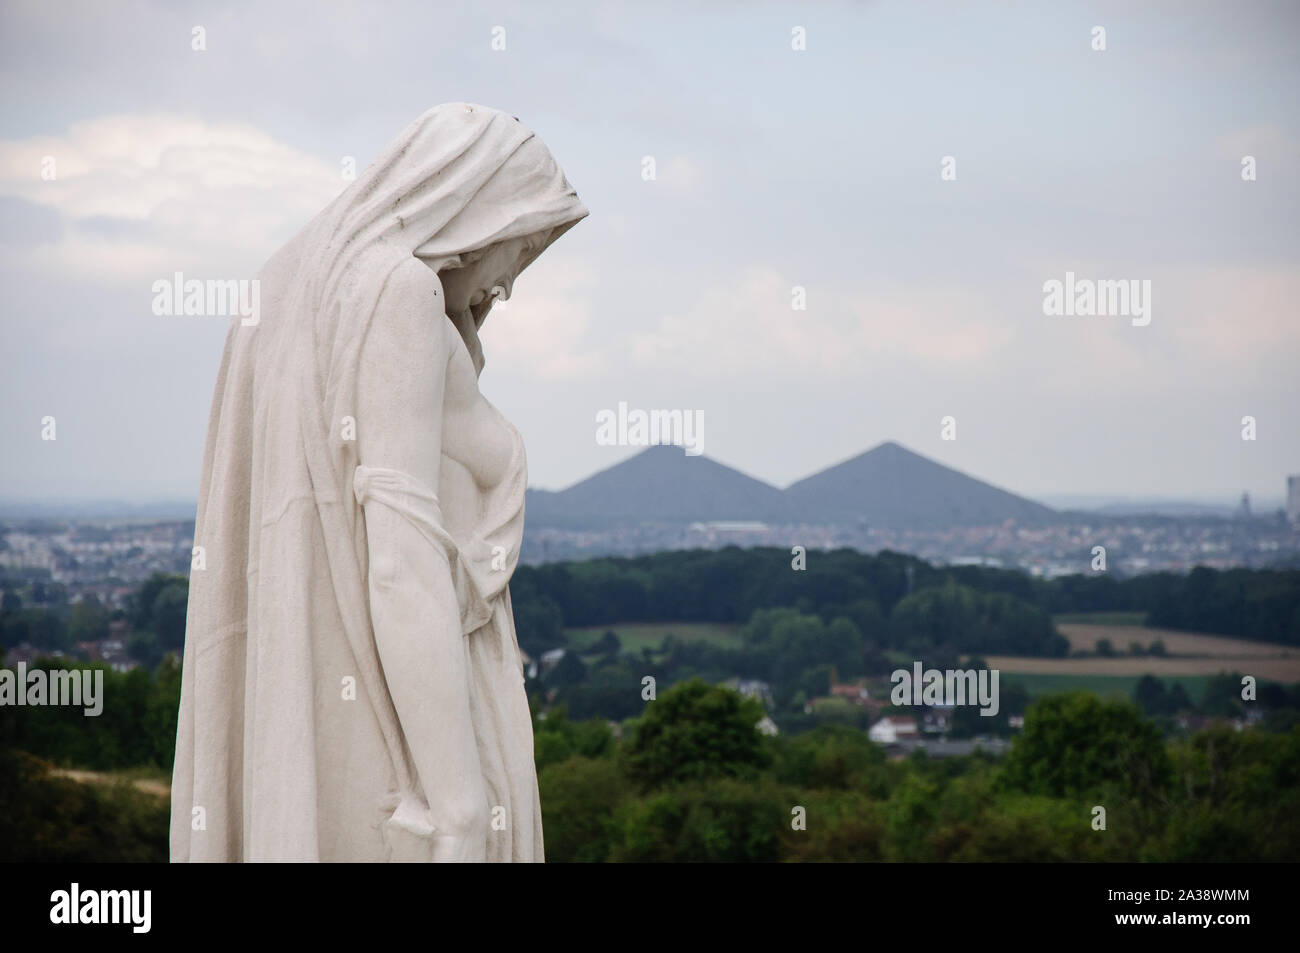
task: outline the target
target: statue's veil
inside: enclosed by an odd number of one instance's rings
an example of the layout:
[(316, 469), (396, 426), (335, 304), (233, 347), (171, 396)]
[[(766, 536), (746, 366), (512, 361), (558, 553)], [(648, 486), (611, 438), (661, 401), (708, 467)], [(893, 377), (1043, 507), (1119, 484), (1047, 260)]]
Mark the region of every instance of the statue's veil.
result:
[[(435, 269), (460, 265), (463, 256), (508, 239), (541, 235), (529, 259), (588, 213), (545, 146), (517, 118), (482, 106), (458, 103), (434, 107), (411, 124), (366, 171), (269, 260), (260, 273), (261, 311), (258, 324), (231, 321), (210, 414), (194, 539), (204, 563), (192, 571), (173, 788), (172, 859), (255, 859), (245, 847), (253, 843), (262, 859), (311, 859), (317, 852), (319, 772), (335, 768), (320, 762), (319, 690), (338, 673), (317, 671), (329, 645), (345, 656), (389, 761), (395, 797), (412, 791), (413, 771), (378, 658), (367, 605), (368, 555), (363, 514), (352, 492), (359, 459), (346, 423), (357, 414), (356, 380), (361, 349), (385, 284), (395, 268), (415, 255)], [(201, 836), (191, 828), (191, 810), (202, 804), (208, 826)], [(253, 713), (274, 710), (274, 725)]]
[[(298, 258), (301, 299), (293, 307), (326, 317), (330, 310), (320, 305), (348, 294), (347, 281), (362, 281), (376, 297), (391, 268), (415, 255), (436, 271), (460, 266), (465, 256), (513, 238), (541, 235), (529, 258), (514, 269), (518, 273), (588, 212), (544, 144), (518, 120), (501, 111), (471, 104), (457, 103), (434, 107), (410, 125), (343, 194), (315, 218), (285, 250)], [(328, 321), (318, 331), (325, 336), (347, 335), (354, 327), (331, 327)]]

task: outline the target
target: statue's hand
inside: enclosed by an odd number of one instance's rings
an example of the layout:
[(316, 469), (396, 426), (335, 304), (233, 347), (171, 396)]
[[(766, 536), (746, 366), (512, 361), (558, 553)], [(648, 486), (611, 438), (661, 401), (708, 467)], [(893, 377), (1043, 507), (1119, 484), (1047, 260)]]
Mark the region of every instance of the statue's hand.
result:
[(489, 826), (486, 805), (477, 810), (470, 808), (455, 809), (449, 804), (446, 809), (447, 821), (444, 830), (433, 827), (433, 815), (427, 807), (413, 798), (405, 798), (394, 812), (387, 825), (387, 834), (393, 862), (480, 862), (484, 860)]
[(438, 835), (433, 836), (432, 863), (469, 863), (482, 862), (485, 858), (485, 834), (469, 835)]

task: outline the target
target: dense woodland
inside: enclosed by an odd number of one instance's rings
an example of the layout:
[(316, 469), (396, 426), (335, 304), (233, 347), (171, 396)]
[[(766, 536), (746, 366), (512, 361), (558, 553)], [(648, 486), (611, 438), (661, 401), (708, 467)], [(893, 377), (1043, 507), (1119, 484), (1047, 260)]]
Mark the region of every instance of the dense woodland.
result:
[[(1077, 693), (1047, 696), (1029, 707), (1024, 728), (1003, 760), (981, 755), (936, 760), (920, 755), (892, 761), (857, 728), (829, 723), (803, 734), (767, 737), (754, 730), (760, 706), (730, 690), (693, 680), (669, 689), (615, 731), (607, 720), (571, 721), (562, 707), (534, 723), (547, 860), (554, 862), (689, 861), (1290, 861), (1300, 860), (1300, 730), (1239, 732), (1221, 726), (1171, 741), (1134, 705)], [(97, 786), (53, 776), (49, 764), (4, 740), (0, 756), (0, 861), (166, 861), (168, 802), (129, 785)], [(116, 757), (170, 759), (168, 732), (161, 727), (136, 748), (116, 740)], [(89, 764), (103, 765), (110, 759), (66, 735), (65, 742)], [(141, 702), (136, 713), (149, 724), (151, 705)], [(174, 698), (172, 674), (162, 690)]]
[[(890, 552), (869, 555), (851, 550), (808, 553), (806, 570), (793, 570), (791, 553), (777, 548), (731, 549), (676, 551), (650, 555), (519, 567), (510, 585), (516, 613), (537, 625), (516, 625), (535, 649), (554, 637), (554, 627), (603, 625), (616, 622), (701, 621), (744, 623), (760, 608), (794, 607), (830, 622), (841, 615), (850, 619), (891, 618), (901, 603), (912, 621), (908, 630), (863, 632), (869, 638), (904, 640), (910, 636), (942, 642), (950, 633), (944, 624), (967, 621), (943, 617), (936, 609), (944, 601), (932, 591), (950, 584), (961, 588), (983, 616), (1012, 615), (1014, 619), (987, 635), (1020, 646), (1020, 654), (1061, 655), (1066, 647), (1041, 625), (1050, 614), (1114, 611), (1146, 612), (1147, 624), (1300, 645), (1300, 570), (1214, 570), (1199, 567), (1187, 574), (1159, 573), (1120, 579), (1104, 573), (1041, 580), (1020, 571), (977, 567), (936, 567), (913, 557)], [(1005, 651), (999, 644), (978, 644), (969, 649), (988, 655)]]
[[(1193, 570), (1187, 574), (1159, 573), (1120, 579), (1105, 573), (1042, 580), (1020, 571), (973, 567), (937, 567), (913, 557), (887, 551), (872, 556), (851, 550), (808, 553), (805, 570), (793, 570), (791, 553), (780, 549), (732, 547), (518, 567), (510, 587), (521, 647), (532, 655), (564, 644), (563, 628), (630, 622), (748, 622), (757, 609), (789, 607), (831, 623), (842, 617), (853, 622), (869, 644), (908, 651), (948, 644), (959, 651), (987, 654), (1065, 655), (1068, 646), (1049, 626), (1052, 614), (1125, 611), (1145, 613), (1147, 625), (1300, 645), (1300, 570)], [(89, 601), (70, 606), (59, 584), (4, 580), (0, 620), (0, 649), (27, 642), (40, 649), (70, 652), (77, 642), (102, 638), (115, 614)], [(142, 584), (127, 610), (116, 613), (131, 622), (133, 656), (152, 664), (183, 644), (187, 586), (184, 577), (159, 575)]]
[[(1029, 707), (1024, 730), (1002, 761), (979, 755), (938, 760), (919, 755), (891, 761), (856, 728), (826, 725), (804, 734), (767, 739), (745, 729), (757, 714), (754, 703), (722, 688), (687, 681), (660, 696), (616, 743), (603, 722), (572, 723), (555, 714), (537, 726), (537, 755), (548, 861), (1293, 861), (1300, 858), (1300, 726), (1280, 734), (1215, 728), (1172, 743), (1133, 705), (1079, 693), (1048, 696)], [(1098, 807), (1104, 808), (1105, 829), (1098, 829)]]
[[(1063, 655), (1069, 647), (1050, 622), (1053, 612), (1144, 611), (1150, 624), (1293, 643), (1300, 641), (1300, 571), (1195, 571), (1185, 576), (1032, 578), (1021, 573), (973, 568), (937, 568), (900, 554), (809, 553), (807, 570), (794, 571), (787, 551), (726, 549), (520, 568), (510, 586), (521, 645), (531, 655), (567, 646), (566, 627), (654, 621), (737, 623), (739, 636), (726, 644), (668, 639), (658, 649), (629, 653), (612, 634), (529, 680), (548, 860), (1296, 860), (1300, 854), (1300, 687), (1262, 684), (1258, 704), (1268, 713), (1255, 730), (1175, 733), (1174, 715), (1190, 713), (1239, 718), (1246, 714), (1235, 675), (1213, 677), (1200, 700), (1157, 678), (1143, 678), (1129, 703), (1078, 693), (1031, 698), (1011, 680), (1002, 685), (1002, 712), (989, 723), (958, 719), (953, 735), (1008, 731), (1007, 716), (1025, 713), (1009, 755), (891, 760), (864, 735), (864, 713), (805, 714), (802, 703), (825, 693), (832, 680), (877, 675), (905, 656), (939, 667), (989, 654)], [(131, 654), (147, 664), (130, 672), (105, 671), (106, 705), (95, 719), (69, 708), (0, 708), (0, 859), (165, 860), (167, 804), (128, 785), (91, 786), (51, 774), (55, 766), (168, 778), (174, 747), (187, 586), (183, 577), (156, 576), (138, 589), (125, 612)], [(29, 643), (51, 651), (103, 636), (114, 614), (92, 604), (59, 605), (56, 593), (7, 590), (0, 614), (0, 646)], [(760, 735), (761, 704), (715, 684), (733, 675), (769, 682), (779, 737)], [(646, 674), (658, 681), (658, 698), (641, 696)], [(1096, 806), (1106, 808), (1106, 830), (1093, 829)]]

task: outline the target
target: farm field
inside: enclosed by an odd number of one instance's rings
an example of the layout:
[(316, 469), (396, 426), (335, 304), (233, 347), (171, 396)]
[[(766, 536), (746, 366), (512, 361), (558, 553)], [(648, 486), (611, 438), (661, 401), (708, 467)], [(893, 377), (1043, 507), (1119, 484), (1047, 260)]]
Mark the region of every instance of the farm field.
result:
[(1096, 625), (1120, 625), (1143, 626), (1147, 614), (1143, 612), (1096, 612), (1094, 613), (1079, 613), (1059, 614), (1052, 616), (1052, 621), (1058, 625), (1065, 623)]
[[(1132, 641), (1145, 647), (1158, 640), (1165, 645), (1166, 656), (1132, 656), (1124, 654), (1113, 657), (1053, 658), (986, 656), (988, 664), (1023, 682), (1032, 694), (1087, 687), (1101, 694), (1130, 694), (1137, 679), (1145, 673), (1183, 682), (1191, 696), (1198, 697), (1208, 676), (1224, 672), (1239, 672), (1267, 680), (1287, 683), (1300, 682), (1300, 648), (1215, 635), (1147, 628), (1132, 623), (1132, 614), (1113, 613), (1086, 617), (1087, 622), (1057, 622), (1057, 629), (1069, 640), (1072, 651), (1094, 651), (1099, 640), (1108, 638), (1117, 652), (1126, 653)], [(668, 634), (684, 641), (701, 640), (721, 645), (737, 646), (740, 626), (714, 623), (622, 623), (565, 629), (570, 643), (581, 651), (595, 644), (607, 630), (616, 632), (624, 652), (639, 654), (646, 648), (657, 650)], [(901, 653), (889, 652), (890, 661), (900, 665), (911, 664)]]
[(110, 786), (118, 784), (129, 784), (143, 793), (163, 798), (170, 797), (170, 781), (149, 777), (137, 777), (135, 772), (105, 772), (59, 768), (50, 769), (51, 776), (66, 778), (84, 784), (94, 784)]
[(1094, 651), (1098, 640), (1107, 638), (1118, 652), (1125, 652), (1132, 641), (1145, 647), (1157, 639), (1164, 644), (1167, 655), (1162, 657), (1124, 655), (1113, 657), (1060, 658), (1056, 659), (1003, 656), (989, 656), (988, 663), (1006, 673), (1081, 679), (1091, 676), (1132, 677), (1149, 674), (1165, 677), (1201, 677), (1225, 672), (1238, 672), (1266, 680), (1288, 683), (1300, 682), (1300, 649), (1289, 646), (1213, 635), (1121, 625), (1062, 623), (1056, 627), (1070, 641), (1071, 651)]
[[(1001, 682), (1003, 686), (1014, 682), (1023, 686), (1033, 699), (1043, 695), (1078, 690), (1088, 691), (1104, 698), (1132, 699), (1136, 685), (1140, 677), (1136, 675), (1039, 674), (1013, 673), (1002, 669)], [(1181, 684), (1191, 699), (1199, 703), (1203, 698), (1209, 676), (1171, 676), (1160, 678), (1168, 689), (1175, 683)]]
[(1044, 675), (1081, 676), (1091, 675), (1136, 676), (1147, 674), (1162, 676), (1206, 676), (1221, 673), (1238, 672), (1269, 681), (1288, 683), (1300, 682), (1300, 657), (1270, 658), (1256, 656), (1159, 658), (1148, 657), (1074, 658), (1055, 659), (1006, 656), (986, 656), (989, 666), (1009, 675), (1015, 673)]
[(1300, 649), (1275, 643), (1262, 642), (1216, 635), (1150, 628), (1134, 625), (1122, 625), (1058, 623), (1056, 627), (1069, 641), (1072, 651), (1095, 651), (1096, 643), (1101, 639), (1108, 639), (1118, 652), (1127, 652), (1129, 644), (1136, 641), (1145, 648), (1153, 641), (1162, 641), (1168, 655), (1182, 656), (1300, 658)]
[(565, 633), (569, 643), (583, 650), (596, 643), (606, 631), (613, 631), (619, 638), (623, 651), (639, 654), (645, 647), (657, 651), (665, 637), (671, 634), (681, 641), (706, 641), (724, 645), (737, 645), (740, 626), (714, 623), (620, 623), (596, 626), (566, 628)]

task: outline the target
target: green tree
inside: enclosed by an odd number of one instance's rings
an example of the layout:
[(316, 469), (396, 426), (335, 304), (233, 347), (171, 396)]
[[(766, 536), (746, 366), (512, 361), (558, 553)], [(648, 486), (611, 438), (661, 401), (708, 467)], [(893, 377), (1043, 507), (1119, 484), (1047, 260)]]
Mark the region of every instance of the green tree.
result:
[(567, 650), (554, 668), (543, 677), (544, 682), (549, 685), (558, 686), (579, 684), (587, 679), (587, 667), (575, 651)]
[(1201, 706), (1202, 714), (1224, 717), (1237, 717), (1243, 714), (1243, 704), (1241, 696), (1242, 686), (1240, 673), (1212, 675), (1207, 682)]
[(647, 791), (671, 783), (722, 777), (753, 777), (768, 763), (770, 756), (756, 725), (764, 713), (761, 704), (728, 689), (692, 680), (667, 690), (647, 705), (646, 713), (637, 727), (626, 761), (629, 776)]
[(944, 585), (922, 589), (902, 599), (894, 609), (890, 622), (894, 645), (919, 657), (945, 645), (960, 653), (995, 653), (1060, 657), (1068, 652), (1068, 641), (1055, 630), (1050, 617), (1044, 610), (1024, 600), (1003, 592), (982, 592), (949, 579)]
[(1139, 679), (1134, 688), (1134, 701), (1148, 716), (1168, 713), (1168, 695), (1164, 681), (1150, 674), (1146, 674)]
[(599, 639), (593, 644), (592, 649), (593, 652), (608, 656), (617, 656), (621, 651), (621, 643), (617, 634), (611, 630), (606, 630)]
[(518, 599), (512, 599), (512, 608), (514, 623), (519, 644), (522, 650), (534, 658), (553, 648), (564, 647), (566, 643), (563, 629), (564, 621), (560, 608), (554, 600), (544, 595), (534, 595)]
[(155, 573), (129, 598), (127, 615), (132, 631), (127, 641), (127, 651), (131, 657), (149, 667), (156, 665), (166, 651), (183, 649), (185, 632), (188, 595), (188, 580), (183, 576), (160, 573)]
[(1084, 691), (1043, 697), (1028, 709), (1023, 732), (1015, 739), (1003, 765), (1001, 780), (1005, 788), (1052, 797), (1093, 796), (1112, 783), (1129, 796), (1148, 799), (1166, 786), (1170, 776), (1170, 761), (1158, 730), (1131, 703), (1102, 700)]
[(826, 724), (799, 736), (778, 738), (773, 774), (782, 783), (813, 789), (866, 790), (879, 797), (887, 796), (884, 766), (885, 756), (882, 748), (871, 742), (861, 730), (842, 725)]
[(609, 859), (612, 848), (620, 839), (613, 815), (629, 793), (627, 784), (614, 761), (608, 758), (593, 759), (579, 756), (543, 768), (537, 778), (542, 808), (546, 858), (547, 862), (603, 862)]
[(624, 803), (618, 813), (621, 842), (613, 852), (613, 860), (628, 862), (714, 862), (737, 863), (772, 862), (781, 858), (781, 835), (790, 825), (790, 807), (797, 803), (791, 794), (735, 779), (718, 779), (711, 782), (687, 784)]
[(163, 573), (153, 573), (128, 600), (128, 618), (133, 629), (157, 630), (154, 613), (156, 601), (164, 590), (178, 585), (188, 589), (188, 581), (185, 576)]
[(151, 612), (152, 626), (164, 650), (183, 650), (185, 633), (188, 596), (188, 582), (178, 577), (159, 591), (154, 600)]

